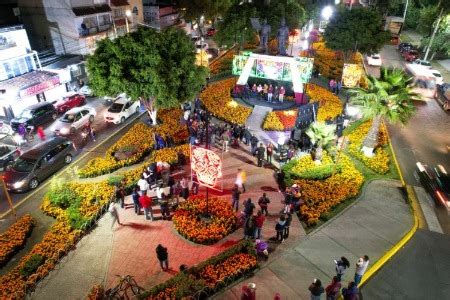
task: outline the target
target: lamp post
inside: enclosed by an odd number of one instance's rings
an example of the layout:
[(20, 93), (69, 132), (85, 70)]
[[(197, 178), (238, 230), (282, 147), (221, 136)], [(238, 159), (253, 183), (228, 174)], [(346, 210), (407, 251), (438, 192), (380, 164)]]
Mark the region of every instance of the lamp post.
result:
[(130, 32), (129, 27), (128, 17), (132, 16), (131, 15), (131, 11), (130, 10), (126, 10), (126, 16), (125, 21), (126, 19), (126, 25), (127, 33), (128, 33)]

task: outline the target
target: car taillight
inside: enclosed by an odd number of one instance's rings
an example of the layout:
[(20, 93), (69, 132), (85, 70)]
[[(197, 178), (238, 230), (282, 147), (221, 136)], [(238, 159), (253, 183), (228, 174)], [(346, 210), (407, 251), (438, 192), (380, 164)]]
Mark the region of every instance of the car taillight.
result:
[(441, 203), (446, 207), (448, 206), (448, 200), (446, 196), (439, 190), (436, 190), (435, 193), (436, 196)]

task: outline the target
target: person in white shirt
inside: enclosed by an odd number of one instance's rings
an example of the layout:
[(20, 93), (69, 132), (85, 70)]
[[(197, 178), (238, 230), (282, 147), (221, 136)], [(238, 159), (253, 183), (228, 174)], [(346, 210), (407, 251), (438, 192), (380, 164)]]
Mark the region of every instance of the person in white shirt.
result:
[(147, 181), (144, 177), (144, 175), (141, 175), (141, 180), (140, 178), (138, 182), (137, 183), (137, 184), (139, 187), (141, 195), (143, 195), (144, 191), (147, 191), (149, 187), (149, 185)]
[(369, 263), (369, 257), (366, 255), (362, 256), (364, 257), (360, 257), (356, 264), (356, 269), (354, 279), (356, 286), (361, 282), (362, 277), (366, 271), (368, 267)]
[(156, 189), (156, 195), (158, 200), (159, 200), (163, 199), (164, 193), (164, 189), (159, 185)]

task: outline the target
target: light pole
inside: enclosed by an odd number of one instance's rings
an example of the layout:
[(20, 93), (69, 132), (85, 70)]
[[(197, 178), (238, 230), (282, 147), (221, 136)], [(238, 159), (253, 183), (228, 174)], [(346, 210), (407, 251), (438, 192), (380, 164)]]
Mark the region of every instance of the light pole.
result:
[(129, 27), (128, 17), (131, 16), (131, 12), (130, 10), (126, 10), (126, 16), (125, 21), (126, 19), (126, 25), (127, 33), (128, 33), (130, 32)]

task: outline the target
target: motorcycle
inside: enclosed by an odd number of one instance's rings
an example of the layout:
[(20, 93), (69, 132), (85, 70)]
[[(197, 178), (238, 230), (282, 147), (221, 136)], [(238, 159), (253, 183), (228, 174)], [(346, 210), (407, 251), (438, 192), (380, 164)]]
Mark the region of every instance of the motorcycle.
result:
[[(34, 140), (34, 126), (27, 126), (22, 134), (18, 133), (15, 133), (12, 138), (16, 145), (20, 146), (24, 144), (33, 142)], [(20, 125), (23, 126), (25, 125)]]

